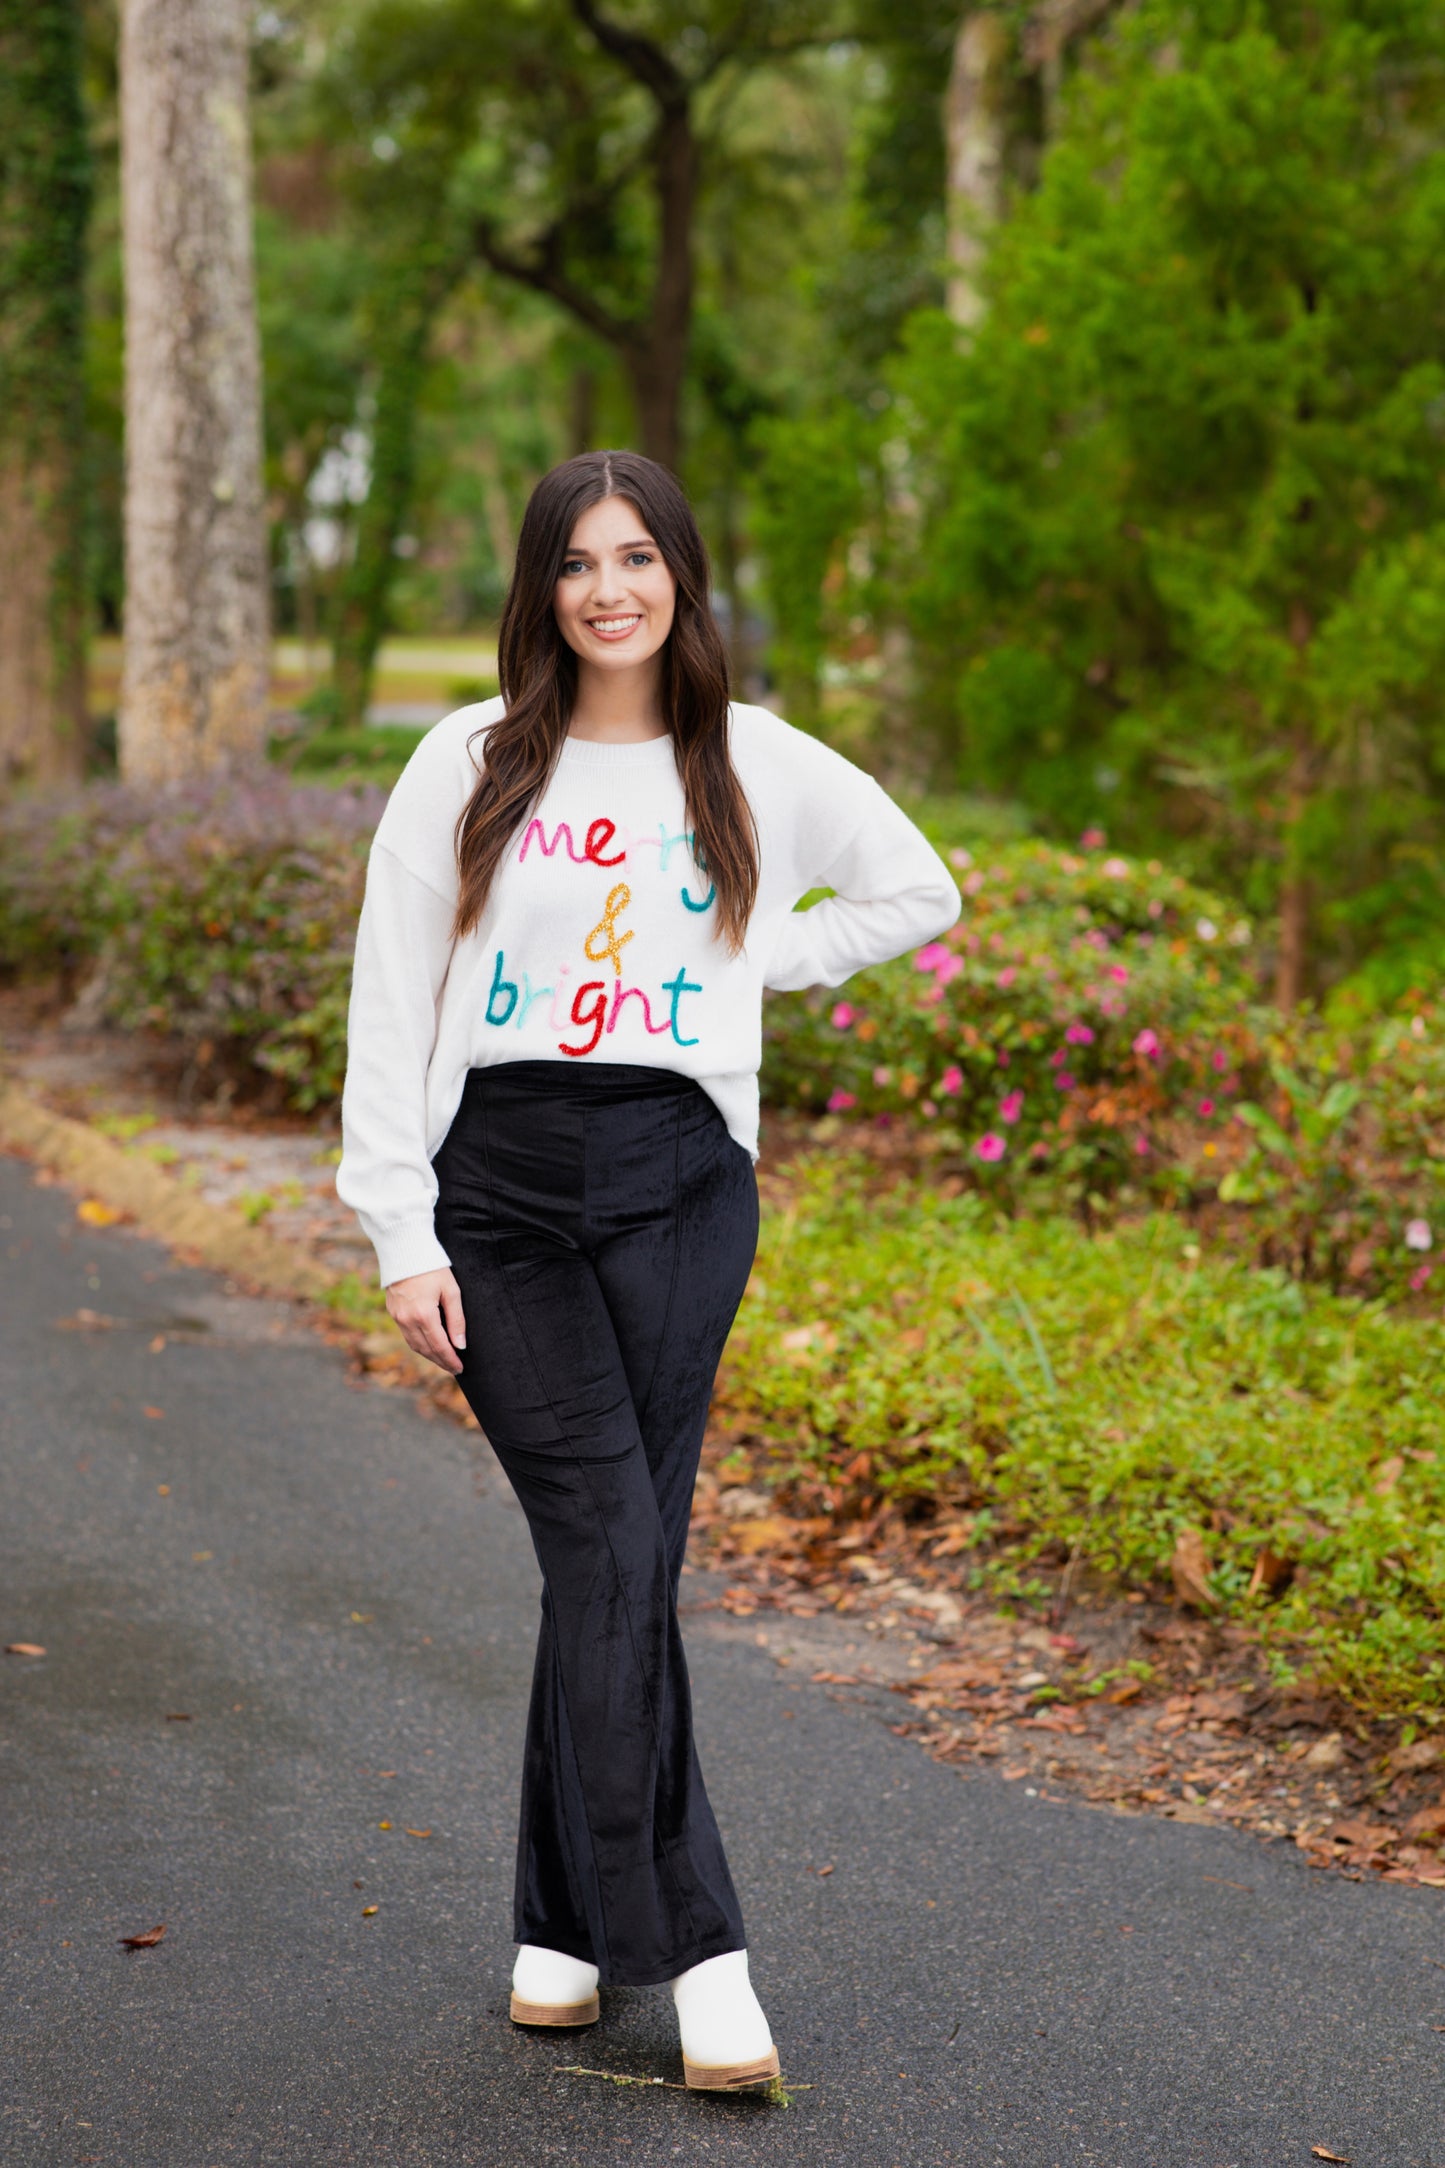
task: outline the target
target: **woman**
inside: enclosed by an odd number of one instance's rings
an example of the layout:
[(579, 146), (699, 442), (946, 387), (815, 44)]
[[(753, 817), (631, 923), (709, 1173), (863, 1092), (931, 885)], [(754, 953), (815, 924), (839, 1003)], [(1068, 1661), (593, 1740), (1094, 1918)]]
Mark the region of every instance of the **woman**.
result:
[[(391, 797), (375, 837), (357, 943), (338, 1188), (376, 1246), (388, 1309), (412, 1348), (455, 1375), (522, 1503), (543, 1577), (541, 1621), (525, 1750), (516, 1887), (512, 2017), (522, 2025), (585, 2025), (598, 2016), (597, 1984), (672, 1984), (688, 2085), (731, 2089), (767, 2083), (779, 2059), (750, 1983), (742, 1916), (696, 1757), (675, 1601), (713, 1375), (754, 1259), (761, 993), (839, 980), (940, 932), (956, 918), (960, 897), (935, 852), (873, 780), (764, 709), (729, 704), (726, 656), (709, 604), (707, 557), (686, 498), (664, 467), (615, 451), (569, 459), (541, 481), (526, 510), (498, 644), (502, 698), (451, 714), (424, 737)], [(818, 885), (837, 892), (800, 914), (795, 903)]]

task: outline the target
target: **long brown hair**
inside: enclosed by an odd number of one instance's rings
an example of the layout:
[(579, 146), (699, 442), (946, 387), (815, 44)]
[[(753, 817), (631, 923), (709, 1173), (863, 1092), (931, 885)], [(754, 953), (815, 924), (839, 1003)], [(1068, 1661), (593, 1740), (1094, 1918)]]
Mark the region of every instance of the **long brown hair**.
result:
[(577, 657), (558, 629), (552, 599), (579, 515), (609, 496), (623, 497), (636, 509), (676, 580), (675, 618), (662, 654), (662, 705), (681, 778), (696, 862), (716, 889), (717, 927), (733, 955), (742, 948), (759, 881), (756, 823), (731, 758), (728, 740), (729, 679), (726, 650), (709, 602), (709, 560), (691, 508), (677, 480), (665, 467), (638, 454), (617, 450), (586, 453), (555, 466), (538, 484), (526, 507), (499, 633), (499, 675), (505, 714), (487, 729), (480, 778), (455, 827), (459, 890), (454, 932), (460, 938), (477, 924), (506, 847), (545, 789), (568, 729), (577, 686)]

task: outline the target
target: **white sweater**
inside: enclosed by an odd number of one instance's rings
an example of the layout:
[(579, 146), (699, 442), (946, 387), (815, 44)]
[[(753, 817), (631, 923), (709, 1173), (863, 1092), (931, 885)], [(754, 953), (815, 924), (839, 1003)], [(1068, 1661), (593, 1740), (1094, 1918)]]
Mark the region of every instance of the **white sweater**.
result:
[[(617, 745), (568, 738), (536, 813), (509, 843), (479, 924), (458, 944), (450, 936), (457, 891), (453, 829), (477, 779), (483, 730), (503, 713), (497, 700), (456, 710), (423, 737), (389, 799), (372, 846), (355, 955), (337, 1188), (376, 1248), (382, 1285), (450, 1262), (433, 1228), (437, 1183), (431, 1163), (457, 1111), (468, 1068), (524, 1059), (589, 1060), (665, 1067), (695, 1079), (720, 1108), (732, 1136), (756, 1158), (762, 991), (832, 984), (942, 932), (959, 915), (959, 892), (933, 848), (873, 779), (826, 746), (761, 707), (732, 706), (731, 755), (759, 827), (760, 883), (743, 953), (733, 958), (718, 937), (709, 884), (693, 858), (671, 738)], [(801, 913), (793, 909), (803, 893), (823, 885), (837, 892)]]

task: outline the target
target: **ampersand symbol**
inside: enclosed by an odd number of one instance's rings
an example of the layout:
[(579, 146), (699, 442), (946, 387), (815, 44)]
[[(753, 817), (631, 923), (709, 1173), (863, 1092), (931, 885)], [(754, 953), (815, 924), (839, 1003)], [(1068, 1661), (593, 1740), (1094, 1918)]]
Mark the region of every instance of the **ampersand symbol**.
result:
[[(609, 893), (602, 917), (586, 938), (583, 951), (589, 960), (599, 964), (610, 959), (615, 974), (620, 977), (622, 948), (634, 937), (634, 930), (630, 929), (618, 935), (614, 922), (629, 906), (631, 899), (630, 887), (625, 883), (618, 883)], [(602, 936), (602, 947), (594, 946)]]

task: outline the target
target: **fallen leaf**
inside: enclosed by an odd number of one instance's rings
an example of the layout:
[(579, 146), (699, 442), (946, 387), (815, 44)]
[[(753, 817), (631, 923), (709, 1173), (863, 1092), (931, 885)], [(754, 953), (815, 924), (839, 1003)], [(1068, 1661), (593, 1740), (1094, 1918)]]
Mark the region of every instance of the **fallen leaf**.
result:
[(90, 1331), (114, 1329), (122, 1325), (125, 1321), (81, 1306), (75, 1313), (56, 1320), (56, 1329)]
[(819, 1878), (824, 1878), (831, 1875), (835, 1872), (835, 1866), (832, 1862), (814, 1870)]
[(154, 1405), (144, 1405), (142, 1411), (147, 1418), (154, 1419), (164, 1419), (164, 1409)]
[(375, 1904), (362, 1908), (362, 1914), (363, 1918), (368, 1918), (374, 1916), (380, 1908)]
[(1350, 2168), (1350, 2157), (1338, 2155), (1329, 2149), (1319, 2145), (1315, 2145), (1311, 2147), (1311, 2155), (1316, 2158), (1327, 2162), (1341, 2164), (1341, 2168)]
[(1445, 1838), (1445, 1798), (1410, 1816), (1404, 1825), (1404, 1834), (1413, 1839), (1432, 1839)]
[(828, 1670), (820, 1670), (811, 1674), (811, 1682), (854, 1686), (864, 1683), (854, 1675)]
[(5, 1645), (5, 1654), (25, 1657), (38, 1658), (46, 1655), (46, 1649), (41, 1645), (24, 1642), (18, 1642)]
[(208, 1549), (192, 1552), (192, 1562), (207, 1562), (214, 1558), (214, 1553)]
[(740, 1521), (731, 1529), (731, 1539), (737, 1549), (746, 1556), (777, 1546), (793, 1537), (794, 1523), (781, 1516), (763, 1516)]
[(1293, 1579), (1295, 1569), (1293, 1561), (1265, 1547), (1257, 1554), (1246, 1593), (1251, 1596), (1262, 1594), (1273, 1596), (1282, 1592)]
[(148, 1352), (155, 1354), (163, 1351), (166, 1345), (166, 1337), (164, 1333), (157, 1333), (148, 1344)]
[(1405, 1470), (1405, 1462), (1402, 1455), (1392, 1455), (1378, 1465), (1375, 1471), (1372, 1486), (1374, 1493), (1379, 1496), (1388, 1496), (1395, 1488)]
[(119, 1938), (121, 1946), (134, 1950), (154, 1947), (159, 1944), (166, 1932), (166, 1923), (161, 1923), (151, 1929), (138, 1935)]
[(1142, 1682), (1135, 1678), (1120, 1683), (1109, 1691), (1105, 1698), (1111, 1705), (1125, 1705), (1139, 1698), (1142, 1693)]
[(164, 1719), (168, 1722), (188, 1722), (193, 1720), (190, 1712), (169, 1712)]
[(378, 1828), (383, 1831), (390, 1831), (393, 1825), (389, 1820), (383, 1820), (378, 1823)]
[(1194, 1713), (1197, 1718), (1223, 1721), (1235, 1721), (1245, 1716), (1245, 1695), (1237, 1690), (1202, 1691), (1194, 1697)]
[(122, 1211), (107, 1204), (97, 1198), (85, 1198), (77, 1205), (77, 1218), (87, 1226), (103, 1227), (115, 1224), (125, 1216)]
[(429, 1838), (433, 1833), (432, 1828), (421, 1829), (404, 1827), (404, 1833), (411, 1837), (421, 1839)]
[(1328, 1772), (1338, 1769), (1345, 1760), (1345, 1750), (1341, 1735), (1337, 1732), (1328, 1734), (1310, 1747), (1302, 1759), (1302, 1767), (1313, 1772)]
[(1180, 1601), (1198, 1609), (1212, 1609), (1217, 1607), (1217, 1599), (1210, 1585), (1208, 1559), (1202, 1533), (1193, 1527), (1179, 1530), (1170, 1563), (1170, 1569), (1176, 1593)]
[(350, 1614), (350, 1622), (359, 1624), (373, 1622), (375, 1614), (363, 1614), (353, 1610)]
[(1415, 1773), (1432, 1767), (1438, 1762), (1445, 1759), (1445, 1741), (1433, 1740), (1419, 1740), (1410, 1745), (1396, 1748), (1388, 1757), (1388, 1768), (1392, 1775)]

